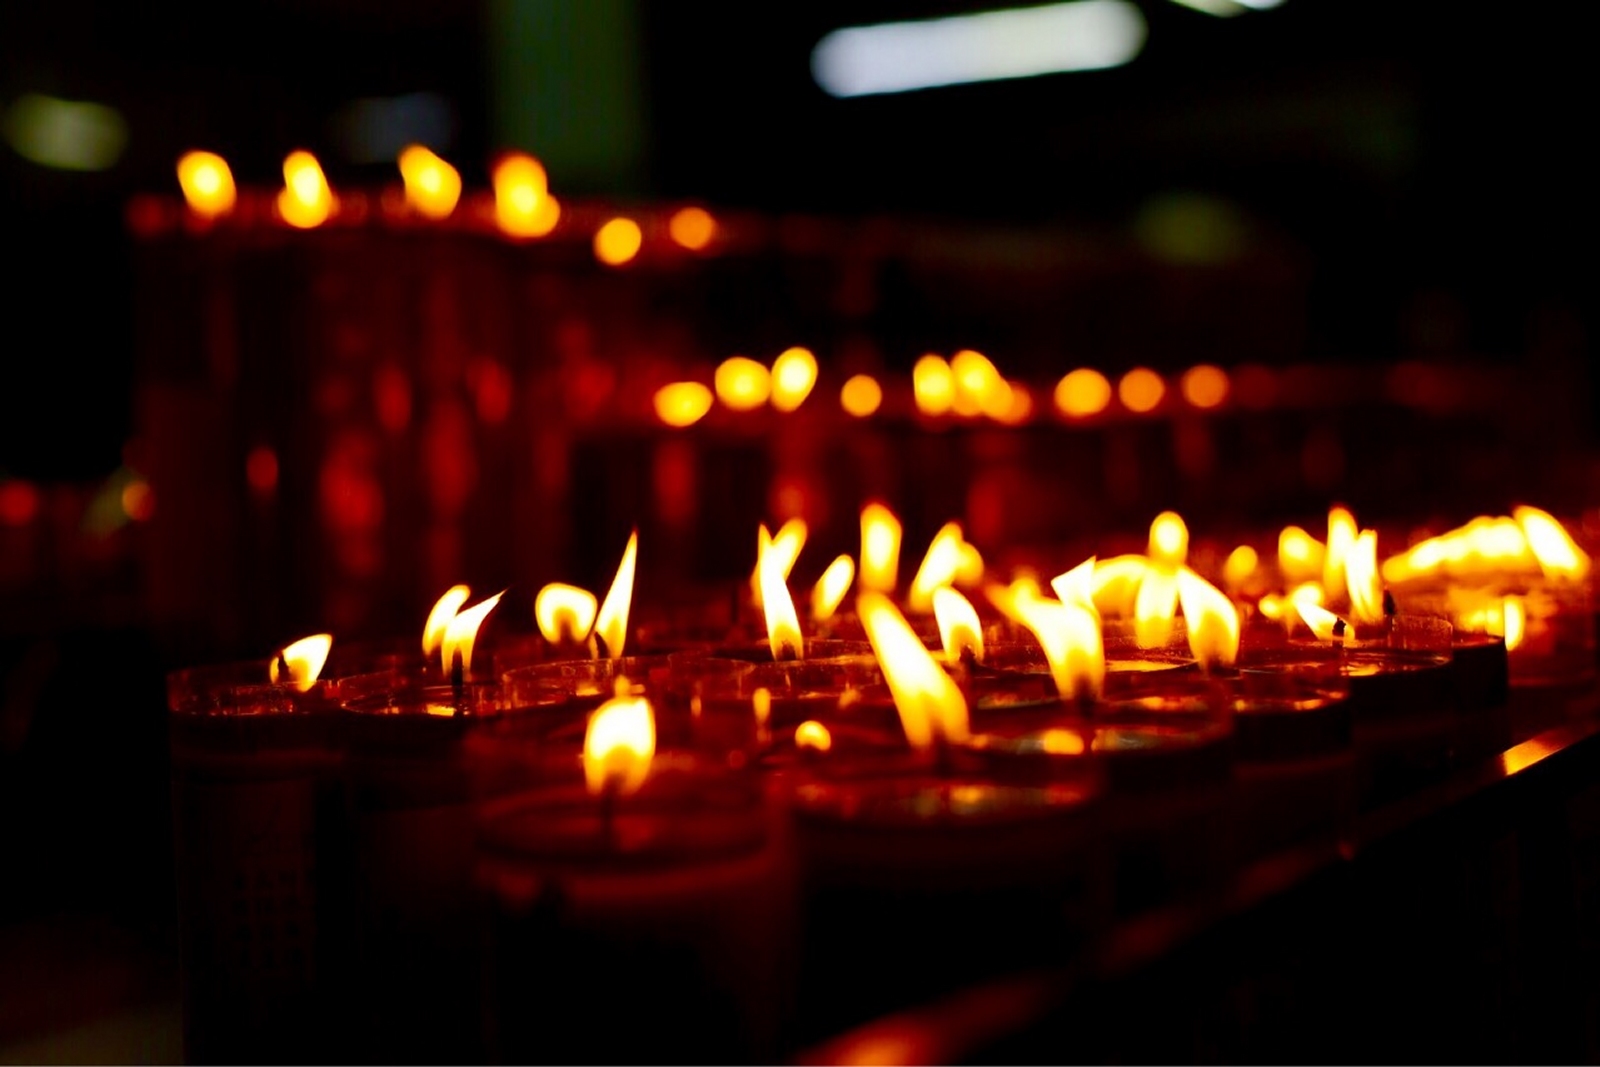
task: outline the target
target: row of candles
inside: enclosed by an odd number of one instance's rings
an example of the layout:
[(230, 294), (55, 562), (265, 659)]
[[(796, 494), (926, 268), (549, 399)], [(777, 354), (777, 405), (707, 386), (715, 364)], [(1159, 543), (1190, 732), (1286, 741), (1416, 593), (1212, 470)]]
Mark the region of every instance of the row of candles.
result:
[(935, 535), (908, 584), (900, 581), (901, 525), (883, 504), (862, 509), (860, 555), (835, 558), (807, 596), (794, 597), (788, 577), (807, 540), (803, 522), (759, 532), (750, 580), (701, 601), (631, 608), (641, 545), (631, 537), (606, 595), (555, 582), (532, 598), (533, 629), (517, 633), (506, 592), (474, 601), (464, 585), (441, 596), (417, 641), (339, 646), (328, 633), (293, 642), (265, 661), (186, 669), (168, 679), (189, 1058), (280, 1057), (767, 1061), (848, 1024), (1000, 970), (1066, 958), (1125, 917), (1216, 885), (1241, 863), (1297, 841), (1334, 841), (1357, 813), (1508, 747), (1516, 691), (1584, 696), (1595, 671), (1586, 556), (1556, 519), (1534, 507), (1479, 520), (1379, 561), (1376, 534), (1334, 507), (1325, 539), (1294, 527), (1280, 533), (1275, 562), (1242, 545), (1210, 576), (1190, 565), (1186, 524), (1170, 511), (1152, 522), (1146, 553), (1089, 559), (1055, 576), (995, 576), (955, 522)]

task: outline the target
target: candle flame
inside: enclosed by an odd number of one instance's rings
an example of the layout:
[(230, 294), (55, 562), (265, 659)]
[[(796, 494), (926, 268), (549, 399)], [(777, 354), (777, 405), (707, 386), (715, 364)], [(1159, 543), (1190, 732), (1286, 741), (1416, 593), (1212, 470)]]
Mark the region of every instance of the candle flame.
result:
[(475, 640), (482, 623), (504, 595), (502, 591), (472, 607), (458, 613), (448, 623), (441, 645), (441, 658), (443, 670), (447, 674), (452, 672), (453, 664), (459, 659), (463, 678), (470, 673), (472, 656)]
[(1223, 571), (1224, 585), (1231, 590), (1238, 589), (1253, 577), (1259, 565), (1259, 555), (1254, 547), (1247, 545), (1239, 545), (1232, 551), (1224, 562)]
[(1152, 521), (1149, 532), (1148, 555), (1153, 562), (1175, 567), (1186, 563), (1189, 541), (1189, 532), (1183, 519), (1175, 511), (1164, 511)]
[(300, 149), (290, 153), (283, 163), (285, 186), (279, 193), (277, 200), (278, 212), (286, 222), (297, 228), (307, 229), (319, 226), (331, 215), (335, 205), (335, 200), (318, 161), (311, 153)]
[(656, 747), (656, 732), (652, 706), (645, 697), (617, 696), (607, 701), (594, 711), (588, 720), (582, 757), (587, 787), (590, 793), (597, 795), (610, 791), (624, 795), (636, 792), (647, 778)]
[(1007, 585), (992, 581), (984, 586), (985, 596), (1002, 615), (1019, 625), (1027, 626), (1026, 611), (1032, 603), (1044, 599), (1039, 583), (1031, 575), (1020, 575)]
[[(774, 566), (780, 571), (783, 581), (787, 581), (808, 536), (808, 525), (804, 520), (797, 517), (787, 521), (771, 539), (771, 543), (767, 550), (774, 558)], [(764, 597), (761, 587), (761, 558), (758, 550), (758, 560), (750, 576), (752, 595), (757, 606), (762, 606)]]
[(1343, 642), (1348, 632), (1348, 622), (1322, 607), (1308, 601), (1294, 601), (1296, 610), (1318, 639), (1322, 640)]
[(609, 266), (620, 267), (632, 261), (643, 247), (643, 231), (635, 220), (625, 217), (615, 217), (603, 224), (594, 235), (593, 244), (594, 254), (600, 262)]
[(876, 412), (881, 405), (883, 397), (882, 388), (876, 379), (868, 374), (857, 374), (848, 379), (840, 389), (840, 404), (844, 411), (856, 418), (865, 418)]
[(683, 247), (692, 251), (703, 251), (717, 234), (717, 223), (713, 216), (701, 207), (687, 206), (678, 210), (670, 217), (668, 225), (669, 234), (674, 241)]
[(182, 156), (177, 165), (177, 174), (181, 190), (190, 210), (203, 217), (213, 219), (231, 212), (235, 206), (237, 195), (234, 179), (227, 163), (220, 155), (204, 151), (189, 151)]
[(1508, 652), (1516, 649), (1522, 642), (1526, 632), (1527, 624), (1526, 608), (1523, 599), (1519, 596), (1512, 595), (1503, 598), (1503, 613), (1502, 634)]
[(935, 589), (932, 595), (932, 607), (937, 623), (947, 663), (956, 664), (968, 653), (974, 662), (983, 663), (985, 651), (981, 622), (974, 606), (964, 595), (948, 586)]
[(1092, 556), (1076, 566), (1051, 579), (1050, 584), (1058, 599), (1065, 603), (1075, 603), (1085, 606), (1094, 607), (1096, 557)]
[(1186, 623), (1189, 648), (1202, 669), (1232, 666), (1238, 655), (1241, 633), (1237, 608), (1225, 594), (1186, 566), (1179, 569), (1177, 576), (1178, 595)]
[(753, 359), (737, 355), (724, 360), (714, 371), (713, 385), (718, 398), (729, 409), (742, 412), (756, 409), (766, 404), (772, 390), (772, 376), (767, 367)]
[(1092, 572), (1092, 592), (1094, 605), (1102, 616), (1127, 618), (1135, 615), (1138, 593), (1146, 575), (1151, 570), (1151, 563), (1144, 555), (1125, 554), (1105, 560), (1096, 560)]
[(1170, 638), (1179, 604), (1179, 593), (1176, 570), (1171, 565), (1150, 565), (1140, 583), (1134, 608), (1136, 642), (1140, 648), (1158, 648), (1164, 646)]
[(676, 428), (683, 428), (695, 424), (708, 413), (712, 404), (712, 392), (702, 383), (691, 381), (681, 381), (665, 385), (658, 389), (653, 398), (653, 405), (657, 416), (663, 424)]
[(953, 405), (955, 391), (954, 376), (948, 363), (937, 354), (925, 354), (913, 365), (913, 392), (916, 406), (923, 415), (940, 416), (948, 413)]
[(826, 726), (816, 720), (806, 720), (798, 725), (795, 730), (795, 744), (797, 748), (825, 752), (831, 748), (832, 741), (831, 735)]
[(587, 639), (593, 627), (597, 612), (598, 602), (593, 593), (579, 587), (563, 583), (548, 583), (537, 593), (534, 606), (535, 619), (543, 639), (554, 644), (578, 644)]
[(398, 161), (408, 204), (420, 214), (430, 219), (441, 220), (449, 217), (455, 209), (462, 191), (462, 181), (459, 173), (453, 166), (423, 145), (410, 145), (401, 152)]
[(1508, 652), (1521, 645), (1526, 629), (1526, 606), (1521, 596), (1511, 595), (1500, 597), (1481, 591), (1452, 586), (1447, 591), (1447, 595), (1452, 623), (1461, 632), (1482, 633), (1503, 638)]
[(847, 554), (842, 554), (834, 559), (819, 578), (812, 590), (811, 609), (813, 621), (826, 621), (832, 617), (848, 591), (855, 578), (855, 566), (853, 558)]
[(627, 627), (635, 576), (638, 534), (636, 529), (631, 534), (612, 583), (597, 613), (594, 629), (605, 649), (607, 656), (614, 659), (622, 657), (627, 635)]
[(968, 708), (959, 687), (943, 670), (888, 597), (868, 590), (858, 597), (858, 613), (888, 685), (907, 738), (912, 747), (922, 751), (932, 747), (939, 738), (960, 744), (968, 739)]
[(818, 366), (815, 356), (808, 350), (802, 347), (791, 347), (783, 352), (775, 359), (771, 371), (771, 402), (774, 409), (785, 413), (797, 410), (809, 395), (817, 380)]
[(964, 543), (962, 528), (959, 522), (951, 521), (942, 526), (932, 539), (923, 560), (914, 577), (907, 595), (908, 608), (912, 611), (926, 613), (932, 609), (934, 590), (953, 583), (961, 562), (960, 546)]
[(1323, 573), (1326, 551), (1323, 544), (1299, 526), (1287, 526), (1280, 532), (1278, 547), (1279, 566), (1285, 583), (1292, 584), (1320, 578)]
[(956, 352), (949, 363), (954, 387), (952, 405), (957, 414), (969, 417), (980, 413), (1003, 422), (1009, 417), (1014, 398), (1012, 387), (988, 358), (979, 352), (970, 349)]
[(333, 640), (332, 635), (324, 633), (302, 638), (284, 647), (273, 659), (269, 665), (269, 678), (272, 683), (288, 685), (300, 692), (306, 692), (313, 686), (321, 672), (329, 654)]
[(1024, 624), (1033, 632), (1044, 653), (1062, 700), (1081, 701), (1098, 699), (1106, 671), (1103, 642), (1098, 619), (1091, 609), (1079, 603), (1065, 603), (1045, 598), (1024, 598), (1017, 602)]
[(422, 650), (425, 658), (430, 658), (438, 651), (450, 622), (470, 596), (470, 588), (462, 583), (450, 588), (438, 599), (427, 617), (422, 637)]
[(1540, 568), (1548, 579), (1564, 581), (1581, 581), (1590, 569), (1590, 559), (1576, 544), (1560, 523), (1548, 513), (1535, 507), (1524, 505), (1513, 508), (1513, 516), (1525, 535), (1526, 541)]
[(963, 540), (959, 549), (959, 559), (955, 579), (957, 584), (968, 586), (976, 586), (983, 580), (985, 569), (983, 557), (975, 545)]
[(863, 590), (887, 593), (893, 592), (897, 583), (898, 562), (902, 533), (901, 522), (887, 507), (880, 503), (870, 503), (862, 510), (860, 518), (861, 542), (859, 584)]
[(796, 610), (786, 582), (786, 568), (765, 525), (759, 527), (757, 569), (770, 648), (775, 661), (804, 658), (803, 643)]
[(1359, 532), (1354, 515), (1345, 507), (1336, 505), (1330, 509), (1328, 517), (1328, 534), (1323, 565), (1322, 580), (1323, 588), (1329, 597), (1339, 599), (1347, 592), (1346, 568), (1348, 555), (1354, 547)]
[(1377, 562), (1377, 531), (1368, 529), (1361, 532), (1356, 538), (1345, 558), (1344, 566), (1351, 613), (1355, 621), (1362, 623), (1378, 623), (1384, 618), (1383, 589)]
[(548, 193), (546, 172), (537, 159), (522, 153), (510, 153), (501, 158), (494, 168), (492, 176), (497, 224), (507, 235), (520, 238), (542, 237), (550, 233), (559, 219), (560, 209), (557, 200)]

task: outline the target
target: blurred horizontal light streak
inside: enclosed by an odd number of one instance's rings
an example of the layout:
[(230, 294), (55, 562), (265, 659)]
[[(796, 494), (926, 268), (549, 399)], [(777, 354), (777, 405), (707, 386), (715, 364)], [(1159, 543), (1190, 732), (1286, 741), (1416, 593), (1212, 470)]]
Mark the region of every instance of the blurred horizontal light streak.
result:
[(1218, 17), (1232, 17), (1253, 10), (1267, 10), (1280, 6), (1285, 0), (1171, 0), (1173, 2), (1200, 12)]
[(15, 100), (5, 114), (0, 129), (15, 150), (25, 158), (41, 166), (73, 171), (99, 171), (112, 167), (120, 157), (128, 139), (127, 125), (122, 115), (112, 107), (96, 103), (65, 100), (43, 94), (29, 93)]
[(1139, 53), (1147, 37), (1147, 22), (1137, 6), (1125, 0), (1076, 0), (1068, 2), (934, 19), (843, 28), (826, 34), (812, 50), (811, 66), (816, 83), (835, 98), (910, 91), (939, 86), (1109, 68), (1127, 63)]

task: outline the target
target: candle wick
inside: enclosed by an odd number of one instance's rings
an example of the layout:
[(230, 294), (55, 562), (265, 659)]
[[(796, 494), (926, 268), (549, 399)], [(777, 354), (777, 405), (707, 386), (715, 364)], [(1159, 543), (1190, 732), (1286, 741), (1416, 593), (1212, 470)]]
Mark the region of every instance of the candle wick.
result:
[(276, 655), (276, 664), (278, 671), (278, 676), (282, 680), (282, 684), (289, 684), (292, 680), (290, 673), (290, 668), (284, 652), (280, 650)]
[(465, 678), (464, 673), (465, 667), (460, 651), (456, 650), (452, 655), (450, 677), (454, 701), (458, 708), (462, 703)]

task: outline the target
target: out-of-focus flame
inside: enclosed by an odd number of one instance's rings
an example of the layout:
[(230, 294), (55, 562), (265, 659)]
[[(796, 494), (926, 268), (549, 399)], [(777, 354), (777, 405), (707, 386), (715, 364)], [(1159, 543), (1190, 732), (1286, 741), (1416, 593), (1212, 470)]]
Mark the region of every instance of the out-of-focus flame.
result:
[(1007, 384), (1007, 403), (1003, 411), (996, 412), (993, 416), (996, 420), (1008, 425), (1016, 426), (1027, 422), (1033, 413), (1034, 399), (1030, 388), (1022, 382), (1010, 380)]
[(622, 266), (633, 260), (642, 248), (643, 234), (639, 224), (632, 219), (620, 216), (609, 220), (596, 231), (593, 241), (594, 254), (599, 261), (609, 266)]
[(1368, 529), (1361, 532), (1356, 538), (1345, 558), (1344, 566), (1351, 613), (1354, 620), (1361, 623), (1376, 623), (1384, 618), (1383, 589), (1377, 562), (1377, 531)]
[(531, 238), (546, 236), (555, 227), (560, 215), (559, 203), (548, 192), (546, 172), (537, 159), (522, 153), (510, 153), (501, 158), (494, 168), (492, 176), (495, 198), (496, 221), (504, 233), (512, 237)]
[(963, 540), (960, 548), (955, 580), (958, 585), (977, 586), (984, 578), (985, 566), (981, 553), (975, 545)]
[[(773, 565), (779, 572), (783, 581), (787, 581), (808, 536), (808, 525), (803, 519), (796, 517), (788, 520), (770, 540), (770, 545), (765, 551), (773, 557)], [(763, 604), (762, 577), (762, 554), (758, 546), (758, 560), (750, 575), (752, 596), (757, 607)]]
[(833, 560), (816, 582), (812, 590), (811, 607), (812, 618), (816, 621), (826, 621), (832, 617), (848, 591), (855, 578), (855, 566), (853, 558), (847, 554), (842, 554)]
[(795, 732), (795, 744), (797, 748), (822, 752), (829, 751), (832, 743), (831, 735), (826, 726), (816, 720), (806, 720), (797, 726)]
[(1591, 560), (1576, 544), (1561, 524), (1550, 514), (1535, 507), (1524, 505), (1513, 508), (1513, 516), (1525, 535), (1530, 550), (1547, 578), (1563, 581), (1581, 581), (1589, 571)]
[(736, 411), (749, 411), (760, 407), (766, 403), (771, 392), (771, 374), (766, 366), (755, 360), (742, 356), (733, 356), (719, 364), (714, 375), (714, 385), (717, 396), (725, 406)]
[(398, 162), (408, 204), (419, 213), (430, 219), (444, 219), (452, 214), (461, 195), (462, 183), (459, 172), (446, 161), (422, 145), (411, 145), (401, 152)]
[(922, 751), (931, 748), (939, 738), (957, 744), (969, 739), (968, 709), (965, 698), (886, 595), (866, 590), (858, 597), (858, 613), (890, 690), (909, 744)]
[(605, 649), (607, 656), (614, 659), (622, 656), (628, 631), (627, 627), (635, 576), (638, 534), (635, 529), (630, 536), (613, 581), (597, 614), (594, 629)]
[(1127, 372), (1119, 381), (1117, 388), (1118, 398), (1129, 411), (1140, 414), (1149, 413), (1160, 404), (1165, 394), (1165, 383), (1159, 374), (1149, 368), (1137, 367)]
[(625, 795), (637, 791), (648, 776), (656, 745), (656, 735), (653, 709), (646, 698), (618, 696), (606, 702), (594, 711), (588, 720), (582, 757), (587, 787), (590, 793), (597, 795), (609, 792)]
[(1336, 614), (1308, 601), (1294, 601), (1296, 610), (1318, 639), (1330, 641), (1343, 641), (1348, 632), (1348, 624)]
[(1050, 584), (1058, 599), (1065, 603), (1075, 603), (1094, 608), (1096, 557), (1091, 556), (1080, 564), (1052, 578)]
[(1096, 560), (1093, 571), (1093, 602), (1100, 615), (1107, 617), (1130, 617), (1135, 614), (1138, 594), (1146, 575), (1153, 567), (1145, 555), (1125, 554), (1105, 560)]
[(912, 581), (907, 597), (909, 610), (926, 613), (932, 609), (934, 592), (937, 588), (949, 585), (954, 581), (961, 561), (960, 547), (964, 542), (962, 529), (959, 522), (951, 521), (942, 526), (932, 539), (928, 549)]
[(1513, 595), (1503, 598), (1503, 636), (1508, 652), (1515, 650), (1522, 642), (1526, 632), (1527, 624), (1526, 607), (1521, 597)]
[(1180, 380), (1180, 390), (1186, 401), (1196, 408), (1205, 409), (1215, 408), (1226, 399), (1229, 389), (1227, 373), (1215, 365), (1201, 364), (1192, 367), (1183, 374)]
[(540, 632), (546, 641), (556, 644), (577, 644), (587, 639), (595, 621), (598, 603), (594, 594), (584, 589), (564, 583), (551, 583), (544, 586), (536, 596), (534, 607), (535, 617)]
[(1186, 623), (1188, 641), (1192, 654), (1203, 669), (1231, 666), (1237, 658), (1240, 642), (1240, 621), (1237, 609), (1227, 596), (1188, 567), (1181, 567), (1177, 574), (1178, 595)]
[(1322, 578), (1326, 553), (1323, 544), (1299, 526), (1287, 526), (1280, 532), (1278, 547), (1279, 566), (1285, 583), (1293, 584)]
[(206, 218), (216, 218), (231, 212), (235, 206), (237, 195), (235, 183), (229, 166), (221, 156), (207, 151), (189, 151), (182, 156), (177, 165), (177, 175), (184, 198), (191, 211)]
[(476, 638), (483, 622), (504, 595), (503, 591), (467, 609), (457, 613), (448, 623), (440, 646), (442, 666), (447, 675), (452, 672), (454, 663), (459, 660), (463, 677), (470, 673), (472, 656)]
[(1189, 532), (1183, 519), (1174, 511), (1164, 511), (1153, 520), (1149, 530), (1148, 555), (1153, 562), (1170, 566), (1178, 566), (1186, 563), (1189, 543)]
[(1503, 638), (1508, 652), (1513, 650), (1522, 642), (1526, 629), (1526, 606), (1522, 597), (1517, 595), (1499, 596), (1480, 590), (1452, 586), (1447, 591), (1452, 623), (1461, 632), (1487, 634)]
[(1069, 604), (1041, 597), (1020, 599), (1017, 604), (1025, 625), (1034, 633), (1044, 653), (1061, 698), (1070, 701), (1097, 700), (1103, 684), (1106, 667), (1099, 620), (1091, 610), (1080, 604)]
[(1020, 575), (1008, 585), (995, 582), (985, 583), (984, 595), (1002, 615), (1019, 625), (1027, 626), (1026, 611), (1033, 603), (1044, 599), (1041, 588), (1037, 580), (1030, 575)]
[(758, 687), (752, 695), (751, 703), (753, 716), (756, 723), (758, 741), (765, 746), (770, 740), (769, 725), (771, 717), (772, 703), (772, 693), (767, 687)]
[(665, 424), (672, 427), (681, 428), (693, 425), (707, 414), (712, 404), (712, 392), (702, 383), (690, 381), (680, 381), (663, 386), (654, 393), (653, 403), (658, 418)]
[(858, 584), (862, 590), (889, 593), (896, 588), (902, 529), (900, 521), (885, 505), (875, 502), (865, 506), (860, 515), (861, 546)]
[(1104, 375), (1094, 369), (1080, 368), (1067, 373), (1058, 383), (1054, 391), (1054, 399), (1057, 409), (1068, 417), (1081, 418), (1100, 413), (1108, 406), (1112, 395), (1112, 387)]
[(957, 414), (969, 416), (981, 413), (997, 420), (1004, 420), (1009, 412), (1013, 401), (1011, 386), (987, 357), (975, 350), (960, 350), (953, 355), (949, 364), (955, 388), (952, 404)]
[(668, 223), (669, 234), (676, 243), (692, 251), (703, 251), (716, 236), (717, 224), (713, 216), (700, 207), (689, 206), (680, 209), (671, 216)]
[(858, 374), (848, 378), (841, 388), (840, 397), (841, 406), (846, 413), (857, 418), (865, 418), (876, 412), (881, 405), (883, 397), (882, 389), (877, 380), (869, 374)]
[(1179, 592), (1176, 571), (1172, 566), (1151, 564), (1139, 585), (1134, 607), (1135, 639), (1140, 648), (1160, 648), (1170, 640), (1179, 603)]
[(283, 163), (285, 186), (279, 193), (277, 200), (278, 212), (284, 220), (296, 228), (308, 229), (321, 225), (331, 214), (336, 203), (319, 163), (310, 152), (297, 150), (290, 153)]
[(470, 588), (462, 583), (450, 588), (438, 599), (427, 617), (422, 637), (422, 650), (425, 658), (431, 658), (439, 649), (449, 624), (470, 596)]
[(301, 692), (306, 692), (315, 684), (328, 657), (333, 640), (332, 635), (324, 633), (302, 638), (284, 647), (269, 664), (269, 678), (272, 683), (288, 685)]
[(936, 354), (926, 354), (917, 360), (913, 367), (913, 390), (916, 406), (923, 415), (938, 416), (947, 414), (953, 406), (955, 395), (954, 375), (948, 363)]
[(1342, 599), (1347, 587), (1346, 575), (1347, 557), (1354, 546), (1358, 535), (1358, 527), (1354, 516), (1347, 508), (1336, 505), (1330, 509), (1328, 519), (1328, 535), (1323, 563), (1322, 580), (1323, 587), (1329, 598)]
[(782, 352), (774, 361), (771, 371), (771, 401), (773, 408), (780, 412), (791, 412), (799, 408), (812, 391), (817, 379), (818, 365), (815, 357), (809, 350), (802, 347), (792, 347)]
[(985, 652), (981, 621), (973, 605), (964, 595), (945, 585), (934, 590), (931, 600), (933, 610), (940, 634), (946, 661), (952, 664), (959, 663), (965, 654), (974, 662), (983, 663)]
[(786, 582), (787, 570), (764, 523), (759, 529), (757, 569), (770, 648), (775, 661), (804, 658), (803, 643), (796, 610)]
[(1241, 587), (1253, 577), (1259, 565), (1259, 555), (1254, 547), (1247, 545), (1238, 545), (1227, 557), (1223, 566), (1223, 580), (1226, 587), (1232, 591)]

